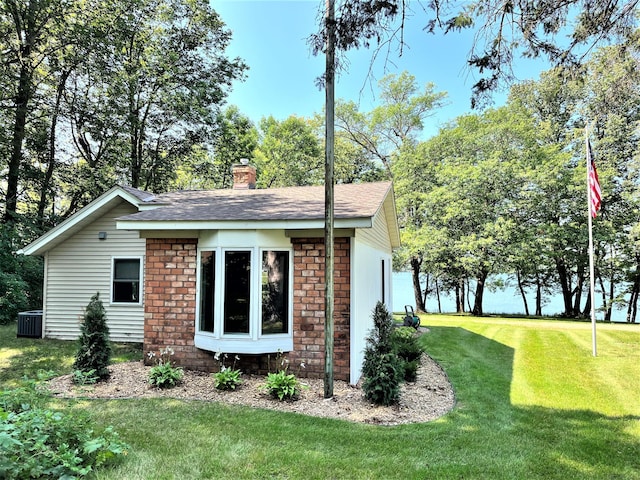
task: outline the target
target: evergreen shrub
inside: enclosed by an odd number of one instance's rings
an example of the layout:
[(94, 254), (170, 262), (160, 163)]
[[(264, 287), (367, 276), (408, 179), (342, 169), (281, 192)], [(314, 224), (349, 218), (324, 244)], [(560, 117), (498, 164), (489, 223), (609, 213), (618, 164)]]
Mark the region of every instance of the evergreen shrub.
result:
[[(106, 322), (106, 312), (102, 302), (99, 297), (99, 293), (96, 293), (91, 299), (85, 311), (84, 318), (81, 328), (81, 334), (79, 340), (79, 346), (73, 367), (74, 369), (86, 374), (90, 373), (99, 379), (105, 379), (109, 374), (108, 366), (110, 362), (112, 350), (109, 338), (109, 329)], [(77, 378), (81, 378), (80, 374)]]

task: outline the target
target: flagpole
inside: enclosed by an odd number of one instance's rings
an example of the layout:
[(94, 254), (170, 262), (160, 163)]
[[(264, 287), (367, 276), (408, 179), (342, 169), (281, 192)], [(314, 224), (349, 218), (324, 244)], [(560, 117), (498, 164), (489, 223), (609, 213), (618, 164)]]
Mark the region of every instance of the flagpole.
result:
[(595, 308), (595, 279), (594, 256), (593, 246), (592, 221), (592, 194), (590, 182), (590, 172), (592, 159), (591, 158), (591, 153), (589, 150), (589, 137), (588, 128), (585, 126), (585, 142), (587, 169), (587, 207), (589, 246), (588, 246), (590, 277), (590, 296), (591, 300), (590, 305), (590, 312), (592, 328), (592, 353), (595, 358), (597, 355), (596, 327)]

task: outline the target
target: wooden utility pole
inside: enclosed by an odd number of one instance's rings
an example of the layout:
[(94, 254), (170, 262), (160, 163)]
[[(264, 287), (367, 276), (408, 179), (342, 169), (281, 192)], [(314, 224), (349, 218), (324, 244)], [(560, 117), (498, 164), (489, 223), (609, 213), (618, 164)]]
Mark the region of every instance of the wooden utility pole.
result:
[(334, 92), (335, 70), (335, 0), (326, 0), (326, 14), (325, 23), (327, 42), (326, 46), (325, 95), (325, 233), (324, 239), (325, 253), (325, 323), (324, 327), (325, 343), (324, 388), (324, 399), (333, 397), (334, 376), (333, 371), (334, 336), (334, 184), (335, 180), (334, 169), (334, 109), (335, 103)]

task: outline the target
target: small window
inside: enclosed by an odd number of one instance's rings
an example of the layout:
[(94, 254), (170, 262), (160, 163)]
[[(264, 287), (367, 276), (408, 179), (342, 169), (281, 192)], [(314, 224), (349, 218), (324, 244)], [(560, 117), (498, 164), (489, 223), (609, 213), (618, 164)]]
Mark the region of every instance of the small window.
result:
[(288, 312), (289, 308), (289, 251), (270, 251), (263, 251), (262, 260), (262, 334), (284, 334), (288, 333), (289, 316)]
[(214, 333), (214, 308), (215, 264), (215, 251), (204, 251), (201, 253), (200, 276), (200, 331)]
[(141, 260), (138, 258), (118, 258), (113, 260), (112, 303), (140, 303), (140, 278)]

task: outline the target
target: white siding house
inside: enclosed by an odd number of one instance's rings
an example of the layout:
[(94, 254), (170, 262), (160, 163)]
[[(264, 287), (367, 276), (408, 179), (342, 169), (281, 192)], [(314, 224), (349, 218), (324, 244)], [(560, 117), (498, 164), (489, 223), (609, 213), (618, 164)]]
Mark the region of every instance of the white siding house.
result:
[(138, 232), (116, 230), (116, 218), (138, 212), (137, 205), (142, 203), (141, 199), (130, 193), (135, 190), (116, 187), (99, 198), (24, 249), (21, 253), (44, 256), (43, 322), (43, 336), (68, 340), (77, 339), (80, 333), (80, 323), (91, 296), (98, 292), (106, 310), (111, 339), (115, 341), (143, 342), (144, 309), (142, 288), (143, 276), (139, 278), (140, 297), (138, 302), (119, 303), (112, 301), (112, 284), (114, 259), (125, 258), (138, 259), (142, 272), (145, 250), (145, 240), (140, 238)]
[[(81, 319), (91, 297), (98, 291), (106, 310), (112, 341), (143, 342), (146, 352), (163, 345), (177, 345), (177, 355), (186, 366), (206, 367), (217, 350), (260, 356), (282, 350), (306, 360), (307, 372), (321, 373), (321, 356), (324, 332), (321, 279), (325, 272), (317, 268), (325, 259), (318, 253), (324, 249), (324, 187), (316, 186), (257, 190), (234, 183), (234, 190), (184, 191), (155, 195), (128, 187), (115, 187), (22, 250), (24, 254), (45, 256), (43, 336), (70, 340), (78, 338)], [(340, 376), (354, 384), (360, 379), (366, 338), (373, 325), (371, 314), (378, 300), (391, 307), (392, 252), (400, 240), (392, 183), (336, 185), (335, 212), (336, 243), (339, 247), (338, 281), (336, 302), (339, 312), (334, 314), (341, 357), (336, 358)], [(246, 312), (226, 314), (227, 305), (247, 305)], [(255, 168), (243, 164), (243, 172), (255, 179)], [(269, 300), (280, 291), (283, 299)]]

